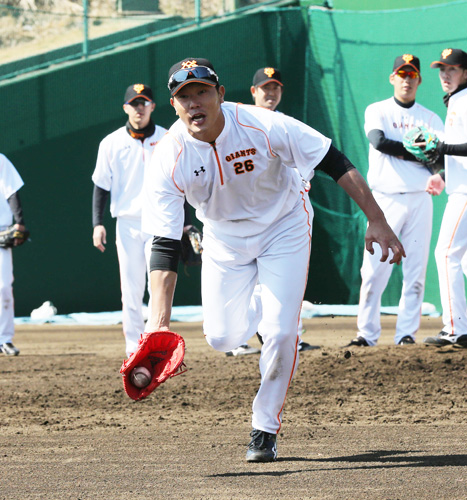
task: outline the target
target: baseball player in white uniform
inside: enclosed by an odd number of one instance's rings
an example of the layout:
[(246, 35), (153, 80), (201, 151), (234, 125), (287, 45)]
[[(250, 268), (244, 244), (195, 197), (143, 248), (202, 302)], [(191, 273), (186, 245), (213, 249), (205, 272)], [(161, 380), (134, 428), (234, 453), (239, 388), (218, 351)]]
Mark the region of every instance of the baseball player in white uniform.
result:
[[(14, 346), (12, 342), (14, 335), (14, 320), (13, 273), (13, 260), (11, 248), (0, 248), (0, 348), (0, 352), (6, 355), (12, 356), (16, 356), (21, 352), (18, 348)], [(8, 228), (12, 223), (14, 218), (15, 228), (21, 231), (25, 230), (23, 213), (18, 191), (24, 184), (22, 179), (12, 163), (2, 154), (0, 154), (0, 231)]]
[[(432, 228), (432, 199), (425, 189), (427, 180), (431, 174), (428, 168), (404, 149), (402, 142), (404, 134), (414, 127), (422, 125), (439, 136), (443, 135), (443, 122), (436, 114), (414, 101), (421, 80), (419, 59), (411, 54), (405, 54), (396, 58), (389, 79), (394, 88), (394, 96), (389, 99), (371, 104), (365, 111), (365, 132), (370, 142), (368, 181), (374, 196), (394, 232), (399, 235), (407, 254), (403, 264), (403, 284), (396, 326), (395, 343), (402, 345), (415, 343), (415, 336), (420, 324), (421, 310), (424, 295), (425, 279)], [(361, 271), (362, 280), (357, 321), (358, 335), (348, 346), (372, 346), (376, 344), (381, 333), (380, 308), (382, 294), (387, 285), (392, 269), (388, 264), (379, 260), (379, 251), (372, 255), (365, 251)]]
[[(276, 459), (276, 435), (279, 431), (286, 394), (298, 364), (298, 343), (297, 326), (306, 283), (311, 243), (312, 208), (293, 168), (298, 168), (305, 179), (310, 179), (318, 167), (330, 173), (361, 206), (370, 219), (367, 237), (367, 248), (372, 249), (372, 242), (377, 241), (383, 246), (383, 258), (388, 258), (388, 246), (394, 250), (393, 262), (400, 261), (404, 253), (403, 247), (387, 224), (362, 177), (345, 157), (332, 146), (329, 139), (295, 119), (253, 106), (224, 102), (225, 88), (221, 86), (212, 64), (207, 59), (187, 58), (171, 66), (168, 86), (171, 93), (171, 102), (179, 118), (157, 146), (145, 183), (145, 197), (143, 209), (143, 231), (155, 234), (151, 256), (151, 283), (153, 303), (146, 331), (169, 329), (172, 302), (176, 281), (178, 250), (183, 229), (180, 219), (185, 197), (196, 210), (197, 216), (204, 224), (202, 280), (202, 300), (206, 341), (215, 349), (226, 352), (244, 343), (258, 330), (264, 341), (260, 357), (261, 384), (253, 404), (251, 441), (247, 451), (247, 462), (268, 462)], [(261, 284), (262, 316), (258, 317), (251, 299), (258, 280)], [(166, 258), (172, 252), (172, 263)]]
[(144, 330), (143, 301), (146, 284), (146, 275), (151, 245), (151, 235), (143, 233), (141, 229), (142, 192), (145, 171), (148, 167), (155, 147), (168, 130), (152, 122), (151, 115), (155, 108), (152, 90), (146, 85), (140, 83), (128, 86), (124, 98), (123, 110), (129, 116), (126, 124), (104, 138), (100, 144), (96, 165), (92, 178), (94, 183), (93, 202), (93, 245), (102, 252), (105, 252), (106, 232), (103, 221), (105, 207), (110, 194), (110, 209), (112, 217), (116, 218), (116, 243), (120, 270), (123, 332), (125, 337), (127, 357), (135, 351), (140, 337)]
[[(442, 88), (445, 93), (444, 101), (447, 106), (447, 114), (445, 122), (445, 142), (438, 142), (438, 151), (444, 155), (445, 167), (445, 183), (448, 200), (443, 217), (435, 253), (439, 279), (443, 326), (441, 332), (435, 337), (424, 338), (424, 344), (440, 346), (455, 344), (467, 348), (467, 309), (464, 278), (467, 256), (467, 53), (459, 49), (448, 48), (443, 50), (439, 59), (431, 64), (431, 68), (439, 68), (439, 75)], [(444, 179), (438, 174), (428, 180), (427, 191), (435, 195), (440, 193), (444, 186)]]
[[(280, 71), (276, 68), (270, 67), (265, 67), (257, 70), (254, 75), (252, 85), (250, 89), (255, 106), (262, 107), (280, 113), (276, 109), (281, 100), (283, 87), (282, 79)], [(230, 351), (226, 352), (226, 356), (235, 356), (260, 353), (260, 350), (246, 344), (242, 345)], [(253, 296), (259, 314), (261, 314), (261, 286), (259, 283), (255, 288)], [(301, 352), (312, 349), (319, 348), (318, 346), (312, 346), (304, 341), (300, 338), (298, 350)], [(300, 316), (298, 330), (299, 335), (301, 336), (303, 329), (302, 321)], [(261, 344), (263, 343), (261, 335), (257, 332), (257, 336)], [(304, 188), (309, 192), (309, 182)], [(301, 175), (297, 172), (297, 176)]]

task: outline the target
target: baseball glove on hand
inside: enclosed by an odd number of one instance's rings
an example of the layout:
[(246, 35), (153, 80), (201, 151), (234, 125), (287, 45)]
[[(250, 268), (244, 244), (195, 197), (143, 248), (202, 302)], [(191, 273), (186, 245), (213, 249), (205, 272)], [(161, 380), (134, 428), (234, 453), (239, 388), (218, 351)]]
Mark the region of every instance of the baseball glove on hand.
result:
[(0, 248), (10, 248), (21, 245), (28, 239), (30, 232), (26, 229), (23, 231), (15, 228), (15, 225), (11, 225), (6, 229), (0, 232)]
[(419, 161), (428, 165), (432, 165), (438, 160), (440, 155), (437, 147), (439, 141), (436, 134), (429, 132), (425, 127), (421, 126), (410, 129), (404, 136), (403, 141), (404, 148), (415, 157)]
[[(157, 331), (159, 332), (146, 333), (142, 334), (138, 344), (138, 349), (128, 359), (124, 361), (119, 372), (122, 374), (124, 390), (130, 398), (137, 401), (146, 398), (152, 391), (169, 378), (182, 373), (186, 371), (186, 367), (183, 362), (185, 351), (185, 343), (183, 338), (176, 333), (168, 331)], [(148, 369), (151, 375), (151, 380), (147, 386), (141, 388), (134, 385), (131, 379), (131, 371), (138, 366), (142, 366)]]
[(201, 264), (202, 242), (202, 233), (194, 226), (190, 226), (187, 230), (183, 232), (181, 243), (181, 253), (180, 257), (185, 266), (195, 266)]

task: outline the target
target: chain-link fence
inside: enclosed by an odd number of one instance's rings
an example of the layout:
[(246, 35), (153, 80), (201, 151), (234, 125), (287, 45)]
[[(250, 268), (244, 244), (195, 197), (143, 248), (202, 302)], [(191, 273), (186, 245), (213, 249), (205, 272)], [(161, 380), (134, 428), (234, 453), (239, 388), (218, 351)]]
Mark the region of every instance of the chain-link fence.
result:
[(267, 5), (277, 3), (277, 0), (262, 1), (257, 0), (63, 0), (8, 0), (0, 5), (0, 81), (75, 59), (84, 58), (125, 45), (137, 42), (183, 28), (189, 27)]

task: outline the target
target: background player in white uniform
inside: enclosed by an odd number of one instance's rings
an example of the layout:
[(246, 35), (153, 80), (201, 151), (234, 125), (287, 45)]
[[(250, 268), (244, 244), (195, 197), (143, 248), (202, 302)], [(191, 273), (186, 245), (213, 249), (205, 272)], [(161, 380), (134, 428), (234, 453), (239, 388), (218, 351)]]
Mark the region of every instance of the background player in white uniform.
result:
[[(402, 145), (404, 133), (416, 126), (424, 126), (442, 138), (443, 128), (442, 120), (434, 113), (414, 101), (421, 80), (419, 59), (411, 54), (405, 54), (396, 58), (389, 79), (394, 88), (394, 96), (389, 99), (371, 104), (365, 111), (365, 132), (370, 142), (368, 181), (374, 196), (383, 211), (390, 226), (400, 238), (408, 255), (403, 264), (403, 283), (395, 335), (395, 344), (413, 344), (420, 324), (421, 310), (424, 294), (426, 272), (432, 228), (432, 199), (425, 190), (427, 180), (431, 174), (427, 167), (416, 160)], [(381, 333), (380, 308), (382, 295), (387, 285), (392, 269), (387, 263), (380, 262), (378, 252), (372, 255), (365, 251), (361, 271), (362, 280), (357, 323), (358, 331), (357, 337), (348, 346), (371, 346), (376, 344)]]
[[(383, 259), (388, 257), (388, 245), (396, 253), (392, 261), (400, 261), (404, 251), (373, 198), (364, 180), (348, 160), (330, 144), (330, 140), (311, 128), (292, 118), (252, 106), (224, 102), (225, 89), (219, 83), (212, 64), (206, 59), (188, 58), (172, 66), (169, 72), (169, 88), (172, 95), (171, 102), (179, 119), (158, 145), (145, 184), (145, 199), (143, 209), (143, 230), (154, 234), (151, 261), (152, 308), (146, 331), (169, 329), (182, 227), (180, 219), (185, 197), (197, 211), (197, 216), (204, 224), (202, 280), (203, 327), (207, 342), (215, 349), (226, 352), (242, 344), (258, 331), (264, 340), (260, 358), (261, 384), (253, 404), (251, 441), (247, 453), (247, 461), (273, 461), (276, 457), (276, 435), (281, 426), (281, 418), (287, 390), (298, 365), (298, 343), (297, 326), (307, 278), (311, 239), (312, 208), (293, 168), (298, 168), (305, 179), (310, 179), (318, 166), (332, 175), (363, 209), (370, 219), (366, 240), (368, 250), (376, 240), (383, 246)], [(258, 280), (261, 284), (262, 318), (250, 307), (253, 291)], [(166, 258), (171, 251), (173, 262)]]
[[(257, 70), (253, 77), (253, 83), (250, 89), (255, 105), (261, 107), (275, 111), (281, 100), (282, 95), (283, 85), (280, 71), (276, 68), (270, 67), (265, 67)], [(260, 350), (250, 346), (248, 344), (244, 344), (231, 351), (225, 352), (229, 356), (235, 356), (260, 353)], [(256, 301), (255, 308), (261, 309), (261, 286), (259, 283), (255, 288), (252, 300)], [(303, 341), (300, 337), (299, 348), (300, 352), (312, 349), (319, 348), (318, 346), (313, 346)], [(300, 316), (298, 328), (299, 335), (302, 335), (303, 327), (301, 318)], [(258, 339), (263, 343), (261, 335), (257, 333)], [(309, 189), (309, 182), (307, 188)]]
[[(9, 355), (15, 356), (19, 354), (19, 349), (14, 346), (12, 342), (14, 334), (14, 318), (13, 275), (13, 257), (11, 248), (0, 248), (0, 352)], [(14, 219), (16, 229), (25, 231), (23, 213), (21, 203), (18, 192), (24, 183), (19, 174), (11, 162), (2, 154), (0, 154), (0, 230), (4, 230), (11, 225)]]
[[(438, 143), (438, 150), (445, 155), (445, 177), (448, 200), (443, 217), (435, 253), (438, 271), (441, 301), (443, 312), (443, 327), (438, 336), (425, 338), (424, 343), (438, 346), (449, 345), (454, 343), (467, 348), (467, 309), (463, 269), (465, 274), (467, 254), (467, 54), (460, 49), (449, 48), (442, 51), (440, 59), (431, 64), (431, 68), (439, 68), (439, 75), (442, 88), (445, 93), (444, 101), (448, 108), (445, 124), (445, 142)], [(444, 181), (439, 173), (428, 180), (427, 191), (435, 195), (440, 193), (444, 186)]]
[(136, 349), (139, 339), (144, 330), (143, 301), (146, 284), (146, 274), (151, 244), (151, 235), (141, 232), (142, 187), (145, 171), (149, 164), (155, 145), (166, 134), (166, 129), (153, 123), (151, 115), (155, 108), (152, 91), (149, 87), (143, 84), (134, 84), (127, 88), (124, 99), (123, 110), (128, 116), (127, 124), (105, 137), (100, 144), (95, 170), (92, 177), (94, 183), (93, 204), (93, 245), (102, 252), (105, 252), (106, 232), (103, 222), (104, 211), (108, 197), (111, 197), (110, 207), (111, 215), (116, 218), (116, 242), (120, 272), (122, 300), (123, 327), (126, 343), (126, 353), (128, 357)]

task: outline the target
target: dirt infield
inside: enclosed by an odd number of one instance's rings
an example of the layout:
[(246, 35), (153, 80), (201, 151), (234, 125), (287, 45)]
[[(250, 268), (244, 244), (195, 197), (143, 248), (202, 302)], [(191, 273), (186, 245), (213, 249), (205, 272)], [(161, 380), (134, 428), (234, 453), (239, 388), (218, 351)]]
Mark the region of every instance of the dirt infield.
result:
[[(392, 345), (395, 317), (383, 317), (384, 332), (378, 347), (341, 349), (355, 334), (355, 318), (318, 318), (304, 321), (306, 341), (322, 347), (302, 354), (299, 369), (288, 394), (282, 430), (278, 438), (279, 460), (271, 464), (247, 464), (244, 459), (250, 431), (251, 404), (259, 384), (258, 355), (230, 358), (210, 348), (204, 340), (199, 323), (175, 323), (171, 326), (186, 339), (188, 372), (165, 383), (143, 402), (133, 402), (124, 393), (119, 370), (125, 351), (120, 327), (18, 326), (14, 342), (21, 350), (20, 357), (0, 357), (0, 500), (44, 499), (48, 500), (191, 499), (241, 500), (312, 499), (458, 500), (467, 498), (467, 382), (466, 369), (467, 349)], [(440, 319), (423, 318), (418, 341), (439, 331)]]

